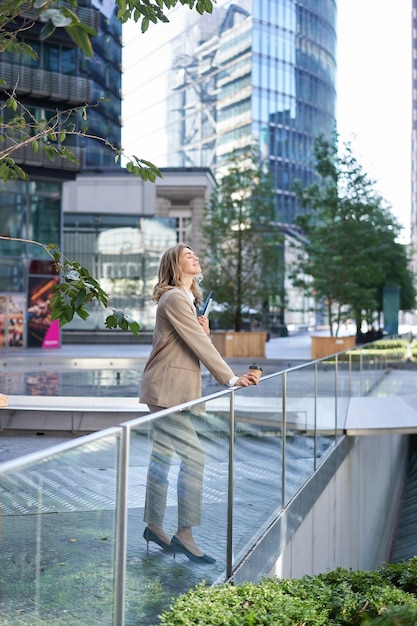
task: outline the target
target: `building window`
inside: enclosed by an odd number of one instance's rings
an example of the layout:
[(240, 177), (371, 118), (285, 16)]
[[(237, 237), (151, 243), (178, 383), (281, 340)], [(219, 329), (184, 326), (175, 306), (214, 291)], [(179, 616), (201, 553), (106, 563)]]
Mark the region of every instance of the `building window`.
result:
[(187, 209), (180, 210), (170, 211), (170, 218), (173, 218), (175, 221), (176, 235), (177, 243), (191, 244), (192, 238), (192, 221), (191, 210)]

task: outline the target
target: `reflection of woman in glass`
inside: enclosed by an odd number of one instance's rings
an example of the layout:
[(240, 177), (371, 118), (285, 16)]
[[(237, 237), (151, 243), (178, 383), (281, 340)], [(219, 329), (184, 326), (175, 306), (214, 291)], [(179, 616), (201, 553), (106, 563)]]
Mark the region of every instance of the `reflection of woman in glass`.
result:
[[(220, 384), (247, 386), (257, 383), (257, 377), (249, 372), (237, 378), (210, 341), (208, 319), (204, 316), (197, 316), (195, 306), (201, 302), (201, 291), (199, 287), (201, 272), (199, 261), (190, 248), (181, 243), (163, 253), (159, 269), (158, 282), (154, 289), (154, 301), (158, 303), (152, 350), (143, 373), (140, 401), (148, 405), (151, 413), (201, 397), (201, 383), (200, 360)], [(148, 523), (143, 535), (147, 542), (153, 541), (164, 549), (183, 553), (191, 560), (203, 563), (214, 563), (215, 559), (203, 553), (195, 543), (191, 528), (201, 524), (202, 489), (204, 462), (203, 449), (190, 418), (186, 412), (178, 412), (172, 416), (156, 421), (154, 427), (153, 447), (148, 473), (144, 520)], [(178, 508), (178, 529), (170, 541), (163, 528), (168, 485), (167, 478), (174, 450), (181, 460), (177, 486)]]

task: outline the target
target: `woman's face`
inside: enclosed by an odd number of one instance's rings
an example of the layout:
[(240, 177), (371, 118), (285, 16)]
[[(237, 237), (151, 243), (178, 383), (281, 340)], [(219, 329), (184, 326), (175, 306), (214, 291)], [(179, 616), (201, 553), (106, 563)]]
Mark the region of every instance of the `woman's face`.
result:
[(201, 269), (199, 261), (197, 256), (193, 252), (190, 248), (183, 248), (180, 254), (179, 263), (179, 267), (181, 271), (184, 276), (189, 276), (193, 277), (201, 273)]

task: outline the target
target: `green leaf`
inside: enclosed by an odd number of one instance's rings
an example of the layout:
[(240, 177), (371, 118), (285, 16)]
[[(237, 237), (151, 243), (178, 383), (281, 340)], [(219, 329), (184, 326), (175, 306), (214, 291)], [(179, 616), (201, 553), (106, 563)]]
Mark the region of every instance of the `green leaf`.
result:
[(143, 18), (141, 26), (141, 32), (144, 33), (148, 30), (150, 22), (149, 23), (149, 18)]
[(115, 315), (110, 315), (106, 318), (105, 323), (106, 328), (112, 329), (113, 328), (117, 328), (118, 323), (116, 318)]
[(52, 15), (52, 20), (55, 26), (58, 27), (65, 27), (71, 24), (73, 22), (72, 21), (71, 17), (67, 17), (62, 14), (61, 12), (57, 11), (53, 17)]
[(52, 21), (50, 20), (46, 22), (41, 31), (40, 36), (40, 40), (44, 40), (50, 37), (54, 32), (56, 28)]
[(16, 111), (17, 109), (18, 104), (15, 98), (13, 97), (11, 97), (6, 100), (6, 106), (12, 108), (13, 111)]
[(75, 309), (77, 309), (82, 305), (84, 304), (86, 297), (86, 295), (87, 293), (85, 288), (81, 288), (79, 291), (77, 296), (74, 301), (74, 305)]
[(139, 335), (140, 325), (135, 321), (129, 323), (129, 327), (132, 332), (135, 336), (139, 338)]
[(70, 37), (74, 42), (83, 52), (87, 57), (92, 58), (93, 56), (93, 49), (91, 41), (88, 34), (85, 30), (80, 24), (72, 24), (64, 28)]
[(77, 307), (75, 310), (76, 314), (83, 320), (85, 321), (89, 316), (89, 314), (85, 306), (80, 306), (82, 307)]
[(0, 161), (0, 179), (5, 181), (12, 180), (17, 180), (19, 179), (27, 181), (29, 178), (26, 172), (19, 166), (15, 162), (12, 158), (8, 157)]

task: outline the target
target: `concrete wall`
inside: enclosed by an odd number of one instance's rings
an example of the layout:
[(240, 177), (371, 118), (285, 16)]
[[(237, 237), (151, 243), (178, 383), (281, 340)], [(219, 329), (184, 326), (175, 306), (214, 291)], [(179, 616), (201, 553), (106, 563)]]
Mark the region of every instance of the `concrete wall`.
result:
[(101, 214), (144, 215), (155, 215), (156, 195), (156, 186), (150, 183), (144, 183), (140, 177), (135, 177), (121, 170), (115, 174), (100, 175), (96, 174), (79, 174), (75, 180), (65, 182), (63, 186), (62, 203), (64, 213), (68, 212), (84, 214), (101, 213)]
[(313, 575), (338, 567), (366, 570), (372, 569), (389, 558), (392, 534), (401, 495), (407, 452), (407, 435), (374, 435), (356, 437), (347, 455), (327, 484), (280, 555), (269, 575), (287, 578), (298, 578), (306, 574)]

